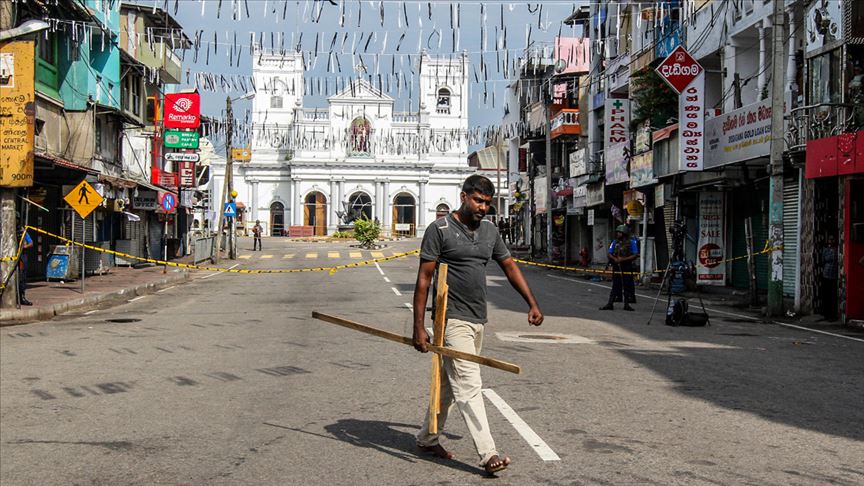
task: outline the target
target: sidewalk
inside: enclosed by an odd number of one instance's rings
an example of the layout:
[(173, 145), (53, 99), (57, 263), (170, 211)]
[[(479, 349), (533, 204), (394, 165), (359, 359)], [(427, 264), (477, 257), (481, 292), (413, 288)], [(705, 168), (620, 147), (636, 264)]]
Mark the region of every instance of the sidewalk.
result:
[[(162, 288), (185, 282), (191, 278), (190, 270), (169, 267), (164, 274), (162, 265), (137, 269), (130, 267), (112, 267), (107, 274), (85, 277), (85, 292), (81, 294), (81, 284), (80, 280), (62, 282), (58, 281), (30, 281), (26, 293), (27, 299), (32, 302), (33, 306), (23, 306), (19, 309), (0, 309), (0, 327), (47, 319), (71, 311), (92, 308), (103, 302), (152, 293)], [(175, 262), (191, 263), (191, 257), (185, 257)]]
[[(697, 291), (689, 291), (673, 295), (673, 299), (680, 298), (687, 299), (691, 307), (700, 308), (699, 297), (706, 307), (718, 309), (729, 316), (738, 316), (748, 321), (767, 323), (771, 322), (803, 327), (818, 332), (822, 331), (860, 338), (864, 337), (864, 324), (860, 321), (850, 321), (845, 323), (840, 320), (834, 321), (825, 321), (819, 314), (803, 315), (792, 314), (781, 317), (768, 317), (764, 315), (764, 295), (760, 296), (760, 307), (754, 308), (749, 305), (749, 295), (747, 291), (726, 287), (703, 286)], [(649, 299), (637, 298), (637, 302), (650, 306), (654, 305), (654, 298), (659, 298), (656, 309), (658, 320), (663, 321), (668, 294), (665, 289), (661, 292), (659, 283), (640, 284), (636, 283), (636, 294), (648, 295)], [(547, 269), (555, 274), (611, 287), (611, 276), (555, 269)], [(594, 269), (603, 269), (598, 266)]]

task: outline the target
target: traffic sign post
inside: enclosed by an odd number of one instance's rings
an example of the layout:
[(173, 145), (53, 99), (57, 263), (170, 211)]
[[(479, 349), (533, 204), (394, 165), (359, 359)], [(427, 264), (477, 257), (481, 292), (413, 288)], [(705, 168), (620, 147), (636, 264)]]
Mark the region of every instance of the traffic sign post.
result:
[(105, 200), (86, 180), (83, 180), (63, 198), (75, 211), (83, 220), (97, 207)]
[(230, 218), (236, 217), (237, 213), (236, 204), (235, 202), (226, 202), (224, 206), (224, 216)]
[(166, 192), (160, 193), (159, 200), (159, 204), (161, 209), (167, 213), (171, 213), (176, 209), (177, 203), (177, 197), (173, 193)]

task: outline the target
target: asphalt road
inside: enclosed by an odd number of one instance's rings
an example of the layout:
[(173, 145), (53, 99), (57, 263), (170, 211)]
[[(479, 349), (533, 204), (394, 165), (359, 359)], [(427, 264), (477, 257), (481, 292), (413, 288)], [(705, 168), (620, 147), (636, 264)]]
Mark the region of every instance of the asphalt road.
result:
[[(430, 358), (410, 348), (311, 319), (312, 310), (325, 311), (396, 332), (409, 334), (416, 256), (341, 272), (247, 275), (200, 273), (192, 282), (110, 308), (57, 318), (51, 322), (4, 328), (0, 340), (0, 482), (5, 485), (30, 484), (487, 484), (460, 416), (448, 422), (446, 446), (456, 454), (456, 461), (445, 461), (417, 455), (413, 444), (427, 403)], [(658, 319), (645, 326), (651, 302), (641, 296), (635, 313), (597, 311), (605, 301), (607, 289), (555, 272), (527, 267), (526, 274), (548, 318), (541, 328), (528, 328), (524, 304), (496, 268), (489, 271), (490, 319), (483, 354), (522, 365), (522, 375), (484, 369), (488, 416), (498, 447), (514, 461), (494, 484), (864, 484), (864, 342), (797, 330), (714, 313), (711, 328), (669, 328)], [(265, 239), (266, 251), (253, 253), (244, 240), (238, 265), (248, 268), (299, 268), (357, 261), (347, 244), (292, 243)], [(395, 243), (385, 254), (416, 248), (417, 240)], [(509, 421), (498, 408), (514, 411)]]

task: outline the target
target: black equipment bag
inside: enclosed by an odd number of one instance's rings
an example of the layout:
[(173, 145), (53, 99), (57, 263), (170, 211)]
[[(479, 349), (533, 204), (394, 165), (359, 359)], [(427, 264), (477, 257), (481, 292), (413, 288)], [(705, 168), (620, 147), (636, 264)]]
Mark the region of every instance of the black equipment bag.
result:
[(684, 298), (674, 300), (667, 309), (665, 324), (671, 326), (690, 326), (694, 327), (705, 326), (708, 322), (708, 314), (701, 312), (690, 312), (688, 304)]

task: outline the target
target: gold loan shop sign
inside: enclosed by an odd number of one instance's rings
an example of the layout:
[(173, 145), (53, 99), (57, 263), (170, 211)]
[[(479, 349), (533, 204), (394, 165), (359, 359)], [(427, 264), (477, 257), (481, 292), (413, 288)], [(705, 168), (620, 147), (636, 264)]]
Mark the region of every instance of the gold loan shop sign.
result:
[(34, 169), (33, 152), (34, 148), (35, 104), (34, 79), (34, 42), (30, 41), (0, 42), (0, 187), (29, 187), (33, 185)]

